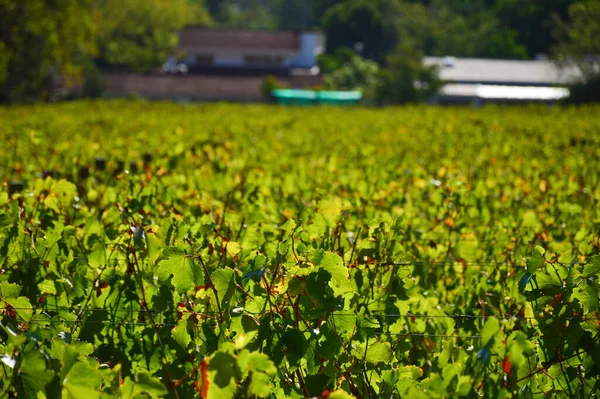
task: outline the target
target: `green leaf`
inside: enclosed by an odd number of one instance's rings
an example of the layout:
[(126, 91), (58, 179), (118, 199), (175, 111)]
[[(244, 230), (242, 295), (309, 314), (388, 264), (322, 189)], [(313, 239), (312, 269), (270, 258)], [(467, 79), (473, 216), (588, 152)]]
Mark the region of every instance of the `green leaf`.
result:
[(163, 255), (165, 259), (161, 260), (158, 265), (158, 269), (157, 273), (160, 280), (165, 281), (172, 275), (172, 283), (178, 293), (182, 294), (197, 285), (202, 277), (201, 269), (180, 249), (175, 247), (169, 247), (164, 250)]
[(143, 372), (136, 374), (135, 379), (129, 377), (126, 377), (121, 387), (121, 398), (134, 399), (139, 397), (143, 394), (147, 394), (153, 397), (161, 397), (167, 395), (168, 391), (162, 382), (157, 378), (146, 372)]
[(325, 252), (319, 264), (320, 268), (328, 272), (331, 276), (330, 286), (333, 290), (336, 296), (345, 294), (353, 291), (351, 283), (349, 279), (348, 270), (343, 264), (343, 261), (339, 255), (331, 252)]
[(586, 281), (584, 281), (574, 292), (571, 297), (574, 300), (578, 300), (582, 307), (585, 314), (597, 311), (599, 302), (598, 293), (597, 287), (593, 286)]
[(35, 351), (29, 351), (24, 356), (19, 370), (25, 391), (28, 393), (28, 396), (33, 398), (37, 397), (37, 392), (43, 392), (45, 388), (50, 382), (54, 375), (52, 371), (47, 368), (45, 359), (41, 352)]
[(272, 377), (277, 374), (277, 369), (272, 361), (268, 357), (266, 354), (257, 352), (250, 352), (247, 350), (243, 350), (237, 357), (238, 366), (242, 373), (244, 379), (250, 372), (251, 378), (251, 383), (249, 389), (250, 393), (262, 397), (268, 397), (271, 393), (273, 388)]
[[(33, 310), (32, 306), (29, 301), (26, 297), (19, 297), (15, 299), (5, 299), (5, 302), (14, 308), (18, 316), (19, 316), (27, 321), (30, 321), (33, 315)], [(3, 307), (2, 304), (0, 304), (0, 307)]]
[(257, 331), (249, 331), (246, 333), (242, 333), (236, 336), (234, 343), (236, 350), (240, 350), (244, 348), (254, 340), (258, 333)]
[(456, 246), (456, 250), (459, 258), (463, 259), (468, 262), (472, 262), (476, 261), (478, 256), (477, 254), (479, 246), (478, 241), (474, 240), (464, 240), (459, 242)]
[(237, 388), (235, 376), (236, 363), (231, 354), (220, 352), (216, 352), (210, 359), (208, 365), (208, 378), (209, 382), (208, 391), (208, 399), (224, 399), (233, 398)]
[(481, 341), (483, 345), (488, 344), (499, 330), (500, 326), (498, 319), (495, 317), (488, 317), (480, 333), (481, 337)]
[(595, 255), (590, 258), (590, 263), (585, 266), (584, 269), (583, 274), (585, 278), (596, 276), (600, 275), (600, 255)]
[(0, 229), (2, 229), (11, 226), (13, 222), (11, 216), (5, 213), (1, 213), (3, 214), (0, 214)]
[(145, 393), (149, 394), (152, 396), (164, 396), (168, 394), (168, 390), (162, 382), (151, 374), (147, 372), (141, 372), (136, 375), (136, 382), (134, 391), (138, 394)]
[(390, 343), (386, 342), (377, 342), (368, 346), (366, 354), (366, 361), (370, 363), (376, 364), (381, 363), (387, 363), (391, 361), (393, 356)]
[(102, 377), (98, 369), (91, 368), (88, 364), (77, 362), (71, 369), (63, 381), (63, 387), (73, 399), (89, 399), (100, 398), (100, 387), (102, 383)]
[(105, 247), (102, 242), (98, 241), (94, 245), (91, 252), (87, 255), (88, 263), (92, 268), (97, 269), (105, 265), (106, 261)]
[(533, 275), (537, 270), (544, 262), (544, 257), (545, 249), (540, 246), (536, 246), (533, 251), (532, 257), (527, 258), (527, 271)]
[(41, 292), (45, 294), (49, 294), (53, 295), (57, 293), (55, 282), (52, 280), (44, 280), (38, 284), (38, 288)]
[(232, 268), (226, 267), (215, 271), (211, 274), (211, 278), (217, 291), (219, 300), (222, 308), (226, 308), (229, 307), (229, 302), (231, 298), (235, 292), (235, 280), (234, 282), (235, 273)]
[(291, 366), (299, 366), (300, 362), (303, 358), (305, 354), (306, 340), (304, 334), (300, 331), (296, 329), (287, 329), (283, 335), (281, 340), (286, 352), (288, 361)]
[(559, 277), (553, 271), (548, 273), (537, 273), (535, 277), (535, 281), (540, 289), (562, 288), (563, 284)]
[(296, 226), (296, 223), (294, 219), (289, 218), (285, 223), (278, 227), (278, 229), (282, 230), (289, 234), (293, 231)]
[(342, 390), (338, 390), (331, 392), (328, 397), (328, 399), (354, 399), (356, 398), (352, 395)]
[(177, 323), (177, 325), (171, 330), (171, 334), (173, 338), (183, 349), (187, 349), (188, 346), (191, 341), (191, 338), (187, 328), (188, 323), (189, 313), (181, 318)]
[(423, 370), (419, 367), (411, 365), (407, 365), (409, 366), (404, 366), (399, 368), (398, 370), (399, 374), (399, 379), (405, 379), (416, 380), (422, 377), (423, 375)]
[(0, 298), (5, 299), (16, 298), (18, 297), (20, 293), (22, 288), (20, 285), (12, 283), (5, 282), (1, 282), (0, 285)]

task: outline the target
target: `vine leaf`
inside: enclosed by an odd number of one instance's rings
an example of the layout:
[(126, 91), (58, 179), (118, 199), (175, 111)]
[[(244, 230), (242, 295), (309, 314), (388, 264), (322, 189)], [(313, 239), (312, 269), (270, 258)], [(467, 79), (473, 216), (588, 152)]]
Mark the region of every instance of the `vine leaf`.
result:
[(135, 375), (135, 379), (128, 377), (126, 377), (121, 387), (121, 397), (124, 398), (131, 399), (139, 397), (143, 394), (148, 394), (152, 397), (161, 397), (167, 395), (168, 391), (167, 390), (161, 381), (154, 377), (150, 373), (142, 372)]
[(591, 311), (595, 311), (598, 310), (599, 301), (598, 298), (598, 289), (591, 285), (586, 281), (575, 290), (571, 297), (573, 300), (576, 299), (579, 301), (582, 307), (585, 314), (587, 314)]
[(98, 370), (91, 367), (87, 364), (78, 362), (71, 369), (63, 381), (64, 388), (73, 399), (93, 399), (100, 398), (100, 388), (103, 380), (101, 375)]
[(348, 269), (343, 264), (343, 262), (340, 256), (331, 252), (325, 252), (319, 264), (320, 268), (328, 272), (331, 276), (330, 286), (333, 290), (336, 296), (345, 294), (352, 291), (352, 286), (348, 277)]
[(590, 258), (590, 263), (584, 267), (584, 269), (583, 274), (585, 278), (591, 277), (600, 274), (600, 255), (595, 255)]
[(255, 352), (250, 352), (247, 350), (243, 350), (237, 357), (237, 364), (242, 373), (242, 377), (245, 378), (249, 373), (251, 378), (250, 387), (250, 393), (262, 398), (268, 397), (272, 393), (272, 388), (271, 378), (276, 375), (277, 369), (273, 363), (266, 354)]
[(539, 245), (534, 248), (533, 253), (531, 257), (527, 258), (527, 271), (533, 275), (537, 270), (544, 262), (544, 257), (545, 249)]
[(187, 329), (188, 319), (190, 315), (189, 313), (183, 315), (176, 325), (171, 331), (174, 340), (184, 349), (186, 349), (191, 341), (190, 335)]
[(198, 283), (202, 276), (201, 269), (194, 263), (190, 257), (185, 254), (183, 250), (175, 247), (168, 247), (163, 251), (163, 255), (165, 258), (158, 263), (158, 276), (161, 281), (165, 281), (172, 275), (172, 283), (178, 293), (182, 294), (192, 288)]
[(519, 287), (519, 291), (522, 292), (524, 291), (527, 285), (531, 279), (532, 278), (532, 274), (530, 272), (526, 272), (521, 278), (519, 281), (518, 285)]
[[(210, 359), (208, 363), (208, 384), (205, 384), (208, 386), (205, 398), (212, 399), (222, 399), (233, 398), (235, 394), (237, 386), (235, 377), (236, 363), (232, 355), (224, 352), (216, 352)], [(203, 385), (203, 390), (205, 389)]]
[(373, 364), (383, 363), (387, 363), (391, 361), (393, 357), (393, 354), (391, 348), (390, 343), (386, 342), (378, 342), (371, 345), (367, 348), (366, 357), (366, 361)]
[(24, 356), (20, 368), (21, 377), (25, 391), (28, 397), (37, 397), (37, 392), (44, 391), (45, 388), (54, 376), (54, 373), (46, 368), (46, 361), (41, 352), (28, 351)]
[(235, 280), (234, 282), (235, 273), (232, 268), (226, 267), (215, 271), (211, 275), (212, 280), (217, 291), (219, 301), (222, 307), (228, 307), (231, 298), (235, 292)]
[(503, 371), (507, 374), (510, 374), (512, 370), (513, 367), (509, 359), (510, 356), (508, 356), (502, 361), (501, 362), (501, 367)]

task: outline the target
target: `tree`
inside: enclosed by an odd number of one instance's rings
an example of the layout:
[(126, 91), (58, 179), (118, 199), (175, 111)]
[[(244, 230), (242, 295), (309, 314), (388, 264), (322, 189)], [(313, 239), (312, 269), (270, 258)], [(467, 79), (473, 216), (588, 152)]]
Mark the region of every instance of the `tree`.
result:
[(328, 89), (339, 90), (358, 90), (363, 92), (364, 97), (368, 99), (374, 97), (380, 84), (380, 67), (376, 62), (365, 59), (354, 53), (350, 53), (350, 57), (347, 50), (338, 50), (337, 54), (340, 59), (347, 59), (343, 62), (338, 62), (338, 67), (325, 76), (324, 81), (325, 85)]
[(94, 30), (92, 22), (92, 5), (90, 0), (24, 0), (20, 1), (8, 0), (0, 0), (0, 102), (27, 102), (52, 99), (60, 85), (70, 86), (76, 82), (89, 56), (94, 53), (95, 47), (93, 38)]
[(202, 2), (185, 0), (96, 0), (97, 17), (97, 25), (101, 28), (98, 34), (97, 40), (99, 52), (99, 64), (104, 68), (139, 72), (143, 72), (162, 64), (166, 59), (177, 47), (179, 32), (187, 23), (193, 23), (199, 25), (208, 23), (208, 14), (202, 11)]
[(398, 49), (395, 54), (388, 57), (387, 63), (387, 68), (382, 72), (380, 85), (377, 94), (378, 102), (383, 105), (388, 104), (399, 104), (424, 102), (436, 94), (442, 84), (438, 77), (437, 70), (434, 66), (428, 67), (423, 64), (422, 57), (418, 50), (406, 46)]
[(277, 10), (277, 14), (279, 17), (279, 28), (283, 30), (293, 30), (310, 29), (317, 25), (318, 22), (315, 16), (313, 7), (310, 1), (303, 1), (285, 0), (280, 2)]
[(555, 32), (558, 38), (558, 43), (555, 49), (555, 55), (557, 60), (561, 66), (573, 66), (579, 69), (584, 80), (588, 80), (597, 77), (600, 73), (600, 1), (596, 0), (586, 0), (571, 5), (568, 12), (569, 22), (559, 22)]
[(338, 47), (343, 47), (354, 48), (360, 51), (364, 57), (380, 62), (384, 59), (387, 48), (386, 43), (383, 39), (384, 29), (382, 15), (379, 9), (379, 2), (376, 0), (372, 1), (368, 0), (346, 0), (335, 5), (327, 10), (323, 18), (322, 23), (327, 36), (327, 53), (333, 53)]
[(221, 26), (240, 29), (263, 29), (272, 30), (277, 29), (280, 22), (277, 12), (280, 5), (278, 0), (207, 0), (207, 7), (216, 23)]
[(509, 27), (502, 26), (495, 16), (489, 4), (477, 0), (470, 2), (462, 1), (450, 2), (438, 0), (433, 0), (427, 5), (418, 2), (390, 1), (387, 9), (384, 13), (386, 26), (391, 26), (395, 30), (396, 46), (403, 47), (411, 47), (427, 55), (444, 56), (448, 55), (468, 57), (503, 58), (526, 58), (527, 50), (516, 41), (517, 34)]
[(581, 79), (573, 83), (570, 97), (568, 101), (573, 103), (588, 102), (600, 102), (600, 2), (596, 0), (584, 0), (569, 7), (568, 14), (569, 18), (568, 22), (559, 22), (556, 32), (558, 43), (555, 49), (555, 58), (559, 68), (574, 67), (581, 73)]
[(574, 0), (495, 0), (493, 7), (494, 14), (502, 27), (511, 29), (516, 35), (516, 42), (523, 46), (526, 50), (528, 57), (534, 57), (538, 54), (549, 54), (555, 42), (555, 38), (553, 32), (557, 17), (563, 19), (567, 16), (567, 12), (569, 5), (574, 3)]

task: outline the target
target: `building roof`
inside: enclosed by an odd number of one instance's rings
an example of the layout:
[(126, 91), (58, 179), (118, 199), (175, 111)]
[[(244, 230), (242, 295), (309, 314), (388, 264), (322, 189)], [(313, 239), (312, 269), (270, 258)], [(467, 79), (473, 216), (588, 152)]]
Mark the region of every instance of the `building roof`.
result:
[(564, 85), (580, 78), (579, 72), (574, 68), (558, 69), (553, 62), (545, 60), (504, 60), (469, 58), (441, 57), (426, 57), (424, 61), (425, 65), (437, 65), (440, 78), (444, 81), (458, 83), (475, 83), (505, 85), (543, 86), (554, 85)]
[(569, 89), (562, 87), (551, 87), (517, 86), (489, 85), (481, 84), (460, 84), (450, 83), (442, 87), (439, 92), (438, 96), (449, 99), (459, 100), (463, 99), (469, 101), (478, 99), (491, 101), (496, 100), (519, 101), (557, 101), (565, 98), (569, 96)]
[(180, 34), (180, 48), (208, 48), (231, 49), (267, 49), (285, 51), (296, 51), (300, 49), (300, 35), (298, 32), (282, 31), (263, 31), (220, 29), (204, 28), (186, 27)]

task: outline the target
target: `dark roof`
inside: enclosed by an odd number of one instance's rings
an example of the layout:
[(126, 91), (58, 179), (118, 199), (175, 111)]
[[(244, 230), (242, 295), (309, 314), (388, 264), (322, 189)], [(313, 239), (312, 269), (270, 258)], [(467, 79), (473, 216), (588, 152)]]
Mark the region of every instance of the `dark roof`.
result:
[(476, 83), (510, 85), (531, 85), (535, 86), (552, 85), (563, 85), (581, 77), (575, 68), (558, 69), (553, 62), (544, 60), (504, 60), (469, 58), (441, 57), (426, 57), (424, 61), (425, 65), (437, 65), (440, 77), (443, 81), (461, 83)]
[(239, 49), (265, 49), (297, 51), (300, 47), (300, 36), (298, 32), (280, 31), (279, 32), (269, 31), (235, 30), (187, 27), (180, 34), (180, 47), (185, 48), (189, 48), (198, 47), (202, 48)]

